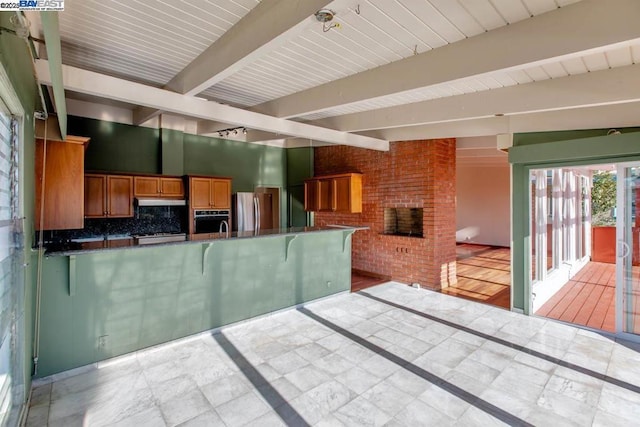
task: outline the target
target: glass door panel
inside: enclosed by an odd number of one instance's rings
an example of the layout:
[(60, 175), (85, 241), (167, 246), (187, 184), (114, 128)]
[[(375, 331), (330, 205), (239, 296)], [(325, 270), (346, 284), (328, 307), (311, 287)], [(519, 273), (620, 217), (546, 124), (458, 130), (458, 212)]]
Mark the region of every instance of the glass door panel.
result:
[(618, 243), (617, 252), (618, 297), (619, 306), (617, 320), (617, 330), (625, 333), (640, 334), (640, 218), (637, 209), (640, 204), (640, 164), (618, 166), (618, 185), (617, 235)]

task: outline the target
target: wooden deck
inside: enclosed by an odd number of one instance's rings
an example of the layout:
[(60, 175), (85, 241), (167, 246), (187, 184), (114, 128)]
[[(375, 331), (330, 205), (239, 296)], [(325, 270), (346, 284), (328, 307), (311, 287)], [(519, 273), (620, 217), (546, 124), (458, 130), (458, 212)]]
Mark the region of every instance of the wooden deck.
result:
[(534, 314), (610, 332), (615, 332), (615, 292), (616, 268), (615, 264), (595, 262), (590, 262), (584, 267), (548, 301), (539, 309)]
[(457, 284), (442, 290), (445, 294), (453, 295), (509, 309), (510, 305), (510, 248), (479, 245), (459, 244), (457, 248)]

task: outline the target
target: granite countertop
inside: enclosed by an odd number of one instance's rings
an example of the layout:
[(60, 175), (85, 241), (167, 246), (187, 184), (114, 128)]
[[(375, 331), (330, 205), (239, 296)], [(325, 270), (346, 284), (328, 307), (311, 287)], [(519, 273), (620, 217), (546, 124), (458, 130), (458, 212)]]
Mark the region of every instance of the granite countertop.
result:
[(92, 239), (83, 239), (88, 241), (74, 241), (62, 244), (52, 245), (45, 244), (45, 256), (63, 256), (76, 255), (101, 251), (129, 249), (136, 249), (146, 247), (171, 246), (188, 244), (196, 242), (203, 243), (225, 240), (232, 240), (295, 235), (305, 233), (312, 233), (343, 230), (366, 230), (370, 227), (339, 225), (330, 225), (321, 227), (297, 227), (251, 231), (220, 233), (186, 234), (185, 240), (177, 241), (139, 244), (135, 237), (119, 237), (115, 239), (109, 237)]

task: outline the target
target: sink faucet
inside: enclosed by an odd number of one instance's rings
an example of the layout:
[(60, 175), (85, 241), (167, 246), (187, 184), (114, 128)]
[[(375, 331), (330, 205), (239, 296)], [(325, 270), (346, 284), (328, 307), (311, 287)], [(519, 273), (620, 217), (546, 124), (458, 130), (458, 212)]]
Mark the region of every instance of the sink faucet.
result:
[(229, 238), (229, 225), (227, 221), (226, 220), (222, 220), (220, 225), (219, 232), (219, 233), (223, 233), (223, 227), (226, 234), (226, 238)]

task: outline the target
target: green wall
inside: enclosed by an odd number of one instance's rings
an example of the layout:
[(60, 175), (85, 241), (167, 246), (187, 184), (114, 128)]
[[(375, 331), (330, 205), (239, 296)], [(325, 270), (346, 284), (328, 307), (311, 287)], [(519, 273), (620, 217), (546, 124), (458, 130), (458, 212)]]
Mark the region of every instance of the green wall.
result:
[(313, 214), (305, 212), (304, 207), (304, 180), (314, 176), (314, 159), (313, 148), (309, 147), (287, 149), (287, 170), (288, 208), (289, 226), (295, 227), (309, 225), (313, 224)]
[[(9, 32), (0, 32), (0, 61), (7, 73), (14, 89), (20, 100), (25, 112), (22, 129), (23, 135), (21, 151), (21, 164), (19, 172), (20, 200), (24, 222), (24, 239), (18, 256), (22, 258), (21, 264), (26, 264), (31, 261), (31, 244), (33, 240), (34, 226), (34, 190), (35, 186), (34, 173), (35, 147), (33, 112), (41, 107), (30, 54), (26, 43)], [(33, 333), (35, 306), (35, 284), (31, 269), (26, 268), (22, 278), (25, 288), (24, 299), (24, 354), (18, 356), (23, 358), (24, 368), (25, 388), (28, 392), (31, 384), (33, 341)], [(0, 12), (0, 26), (7, 28), (12, 28), (9, 18), (15, 12)], [(22, 311), (22, 307), (14, 307), (18, 314)]]
[(228, 176), (233, 178), (233, 192), (244, 191), (253, 191), (256, 186), (286, 187), (286, 150), (281, 148), (214, 138), (189, 134), (184, 134), (184, 174), (191, 174)]
[(142, 173), (156, 174), (161, 172), (160, 130), (74, 116), (68, 116), (68, 134), (72, 135), (90, 137), (91, 139), (85, 154), (85, 170), (119, 172)]
[[(191, 174), (232, 177), (232, 192), (245, 191), (253, 191), (257, 186), (277, 187), (281, 189), (281, 226), (287, 226), (289, 207), (288, 169), (293, 167), (293, 175), (297, 184), (302, 179), (313, 175), (312, 162), (310, 167), (307, 159), (310, 148), (288, 150), (281, 148), (188, 134), (180, 131), (165, 129), (154, 129), (73, 116), (69, 116), (68, 131), (70, 135), (86, 136), (91, 138), (85, 157), (85, 170), (174, 175)], [(296, 218), (300, 217), (298, 190), (296, 198)], [(296, 221), (296, 225), (306, 225), (306, 221)], [(302, 160), (299, 167), (296, 160)], [(291, 156), (288, 151), (294, 152)]]
[(184, 244), (105, 251), (76, 255), (76, 283), (74, 296), (69, 295), (69, 256), (54, 256), (44, 259), (43, 274), (47, 279), (43, 289), (41, 353), (38, 376), (45, 376), (189, 335), (350, 289), (351, 243), (350, 231), (332, 230), (297, 235), (214, 241), (209, 249), (208, 243), (189, 242)]
[[(529, 313), (530, 307), (530, 294), (531, 260), (530, 256), (531, 240), (530, 220), (531, 212), (531, 202), (529, 173), (533, 169), (550, 168), (591, 164), (601, 164), (634, 161), (640, 160), (640, 132), (632, 132), (628, 129), (623, 134), (617, 135), (601, 136), (558, 141), (554, 132), (547, 137), (553, 142), (541, 142), (516, 146), (509, 150), (509, 160), (512, 164), (512, 231), (512, 260), (512, 290), (514, 307)], [(542, 133), (536, 137), (540, 142), (545, 139)]]

